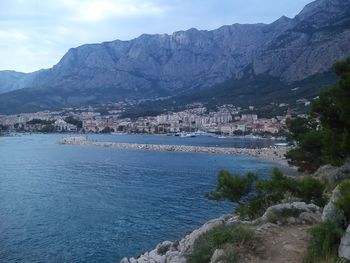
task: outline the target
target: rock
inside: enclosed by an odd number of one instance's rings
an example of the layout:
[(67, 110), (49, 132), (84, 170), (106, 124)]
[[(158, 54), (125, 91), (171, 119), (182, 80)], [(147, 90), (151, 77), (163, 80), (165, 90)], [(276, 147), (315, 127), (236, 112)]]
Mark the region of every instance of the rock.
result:
[(344, 258), (348, 260), (350, 260), (350, 225), (349, 225), (343, 237), (342, 237), (338, 251), (338, 254), (340, 258)]
[(156, 247), (157, 253), (157, 254), (162, 255), (164, 255), (172, 248), (173, 244), (172, 242), (168, 241), (164, 241), (164, 242), (160, 244)]
[[(315, 219), (319, 215), (321, 215), (321, 208), (313, 204), (307, 204), (303, 202), (295, 202), (291, 203), (285, 203), (272, 206), (268, 208), (262, 217), (252, 222), (255, 225), (264, 223), (265, 222), (269, 222), (272, 220), (282, 223), (282, 221), (289, 223), (293, 223), (300, 222), (302, 221), (298, 218), (305, 212), (312, 214), (315, 214)], [(288, 217), (290, 222), (287, 221)]]
[(255, 230), (255, 232), (259, 233), (260, 231), (260, 233), (272, 228), (278, 228), (280, 227), (276, 224), (272, 223), (268, 222), (270, 223), (261, 224), (263, 225), (257, 227)]
[(339, 222), (344, 218), (344, 214), (342, 210), (336, 206), (336, 202), (341, 198), (341, 195), (339, 191), (339, 186), (337, 186), (332, 192), (332, 193), (331, 197), (329, 201), (326, 205), (323, 210), (322, 217), (322, 221), (331, 220)]
[(326, 165), (319, 168), (314, 174), (314, 176), (322, 179), (330, 183), (330, 185), (336, 185), (345, 179), (350, 179), (350, 163), (348, 160), (345, 164), (339, 167), (335, 167), (330, 165)]
[(219, 261), (222, 256), (224, 256), (224, 254), (225, 254), (223, 249), (216, 249), (213, 254), (211, 258), (210, 263), (221, 263), (221, 261)]
[(318, 213), (316, 213), (304, 212), (300, 214), (297, 221), (298, 223), (302, 223), (304, 222), (308, 224), (313, 224), (318, 222), (321, 221), (321, 215)]
[(183, 253), (187, 253), (192, 251), (194, 243), (197, 239), (198, 237), (207, 232), (215, 227), (216, 227), (225, 223), (225, 220), (222, 216), (221, 218), (212, 220), (203, 225), (202, 227), (198, 229), (193, 231), (192, 233), (188, 235), (179, 242), (178, 249), (180, 251)]
[(292, 217), (288, 217), (286, 220), (287, 224), (295, 224), (297, 222), (296, 218)]
[(165, 241), (157, 245), (155, 249), (149, 252), (145, 253), (136, 259), (130, 257), (129, 261), (124, 257), (120, 263), (186, 263), (186, 256), (192, 251), (194, 243), (198, 237), (207, 232), (215, 227), (223, 224), (227, 222), (231, 217), (225, 215), (217, 219), (212, 220), (208, 222), (201, 227), (193, 231), (193, 232), (186, 236), (177, 243), (173, 243), (169, 241)]
[(125, 257), (119, 262), (122, 263), (129, 263), (129, 260)]

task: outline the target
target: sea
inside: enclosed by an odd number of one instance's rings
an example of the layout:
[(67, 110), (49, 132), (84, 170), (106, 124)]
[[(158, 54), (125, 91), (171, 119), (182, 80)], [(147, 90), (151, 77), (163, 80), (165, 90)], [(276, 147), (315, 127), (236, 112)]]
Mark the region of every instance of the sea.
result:
[[(0, 262), (112, 262), (117, 263), (124, 257), (136, 257), (165, 240), (176, 241), (207, 221), (225, 214), (234, 212), (235, 204), (228, 202), (219, 202), (207, 200), (204, 193), (215, 189), (217, 174), (222, 168), (238, 175), (252, 170), (265, 178), (270, 176), (272, 168), (281, 164), (252, 157), (198, 153), (162, 152), (56, 144), (67, 135), (58, 134), (19, 134), (0, 138)], [(267, 147), (275, 144), (273, 140), (250, 138), (220, 138), (201, 136), (190, 138), (167, 136), (133, 135), (87, 135), (92, 140), (137, 143), (168, 144), (252, 148)]]

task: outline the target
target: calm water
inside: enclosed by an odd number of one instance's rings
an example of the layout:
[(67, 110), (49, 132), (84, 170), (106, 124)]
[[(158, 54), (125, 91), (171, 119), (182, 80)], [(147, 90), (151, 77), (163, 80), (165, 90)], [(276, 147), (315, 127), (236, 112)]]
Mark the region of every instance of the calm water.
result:
[[(17, 137), (0, 137), (0, 262), (118, 262), (124, 256), (137, 256), (164, 240), (176, 240), (208, 220), (232, 211), (234, 207), (231, 203), (207, 201), (201, 193), (214, 189), (218, 169), (226, 169), (234, 172), (257, 171), (263, 176), (267, 176), (271, 169), (271, 163), (253, 158), (233, 156), (168, 152), (153, 152), (60, 145), (55, 143), (63, 135), (29, 135)], [(140, 136), (108, 136), (97, 136), (98, 140), (108, 140), (157, 143), (172, 142), (177, 143), (179, 138)], [(186, 144), (205, 145), (213, 143), (212, 139), (186, 138)], [(244, 145), (243, 140), (235, 142)], [(252, 141), (246, 142), (252, 146)], [(233, 142), (228, 140), (227, 145)]]

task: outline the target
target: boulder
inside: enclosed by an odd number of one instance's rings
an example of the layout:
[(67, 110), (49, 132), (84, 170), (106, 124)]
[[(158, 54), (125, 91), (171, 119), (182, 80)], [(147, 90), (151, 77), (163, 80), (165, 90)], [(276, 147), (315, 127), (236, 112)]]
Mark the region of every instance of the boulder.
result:
[[(261, 224), (272, 221), (281, 222), (291, 223), (289, 224), (296, 223), (301, 223), (304, 221), (305, 223), (309, 222), (312, 223), (320, 217), (322, 209), (314, 204), (307, 204), (303, 202), (295, 202), (291, 203), (284, 203), (275, 205), (268, 208), (262, 217), (251, 222), (256, 225)], [(304, 219), (308, 216), (308, 220)]]
[(210, 263), (221, 263), (220, 258), (223, 257), (225, 253), (223, 249), (216, 249), (213, 254), (211, 258)]
[(340, 258), (345, 258), (346, 260), (350, 260), (350, 225), (349, 225), (343, 237), (342, 237), (340, 245), (338, 249), (338, 254)]
[(298, 218), (299, 220), (300, 221), (309, 224), (313, 224), (318, 222), (321, 221), (321, 215), (318, 213), (317, 213), (304, 212), (300, 214)]
[(222, 218), (215, 219), (208, 222), (198, 229), (194, 230), (191, 234), (188, 235), (179, 242), (178, 249), (180, 251), (183, 253), (187, 253), (192, 251), (194, 243), (198, 238), (200, 236), (203, 234), (207, 233), (207, 232), (215, 227), (216, 227), (225, 223), (225, 217), (220, 217)]
[(332, 192), (332, 194), (329, 201), (326, 205), (323, 210), (322, 217), (322, 221), (330, 220), (334, 221), (335, 220), (338, 222), (342, 221), (343, 217), (344, 219), (344, 214), (342, 210), (338, 207), (337, 208), (336, 203), (341, 197), (341, 195), (339, 190), (339, 186), (337, 186)]

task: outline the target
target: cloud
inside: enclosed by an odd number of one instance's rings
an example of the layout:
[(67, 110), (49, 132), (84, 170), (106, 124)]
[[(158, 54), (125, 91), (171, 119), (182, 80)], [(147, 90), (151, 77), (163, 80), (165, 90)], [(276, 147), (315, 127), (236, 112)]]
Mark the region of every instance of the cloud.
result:
[(154, 3), (150, 2), (137, 1), (127, 0), (100, 0), (78, 1), (68, 1), (66, 0), (62, 2), (64, 6), (69, 9), (72, 15), (72, 20), (76, 20), (82, 22), (95, 22), (104, 20), (112, 17), (116, 18), (133, 16), (156, 15), (162, 13), (163, 9), (159, 6)]
[(10, 30), (0, 30), (0, 40), (3, 41), (24, 41), (29, 39), (29, 37), (25, 34), (21, 32), (18, 32)]

